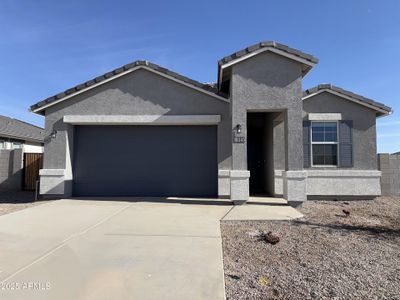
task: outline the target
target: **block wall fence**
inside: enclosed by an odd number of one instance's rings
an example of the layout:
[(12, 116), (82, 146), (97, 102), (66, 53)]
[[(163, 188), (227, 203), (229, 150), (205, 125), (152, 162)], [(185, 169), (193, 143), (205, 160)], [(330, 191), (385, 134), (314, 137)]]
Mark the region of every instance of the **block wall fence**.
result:
[(387, 196), (400, 196), (400, 154), (378, 154), (378, 164), (379, 168), (382, 173), (381, 182), (382, 195)]
[(22, 188), (23, 168), (23, 156), (22, 149), (18, 149), (16, 150), (0, 150), (0, 191), (15, 190), (19, 190)]

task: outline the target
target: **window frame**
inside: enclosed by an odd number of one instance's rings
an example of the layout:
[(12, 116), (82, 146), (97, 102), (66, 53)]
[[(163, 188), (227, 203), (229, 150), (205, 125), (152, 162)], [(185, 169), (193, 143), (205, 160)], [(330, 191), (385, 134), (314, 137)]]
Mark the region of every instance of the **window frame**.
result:
[[(10, 143), (11, 150), (14, 150), (23, 149), (24, 143), (23, 141), (17, 140), (11, 140)], [(15, 145), (17, 145), (20, 147), (15, 147)]]
[[(311, 167), (316, 167), (321, 168), (325, 167), (330, 168), (338, 168), (339, 164), (339, 157), (340, 159), (339, 152), (339, 121), (329, 120), (320, 120), (316, 121), (311, 121), (310, 130), (310, 143)], [(313, 145), (337, 145), (337, 152), (336, 150), (337, 157), (337, 161), (336, 165), (324, 165), (314, 164), (313, 149)], [(336, 123), (336, 136), (337, 134), (336, 142), (322, 141), (324, 142), (314, 142), (313, 139), (313, 123)]]

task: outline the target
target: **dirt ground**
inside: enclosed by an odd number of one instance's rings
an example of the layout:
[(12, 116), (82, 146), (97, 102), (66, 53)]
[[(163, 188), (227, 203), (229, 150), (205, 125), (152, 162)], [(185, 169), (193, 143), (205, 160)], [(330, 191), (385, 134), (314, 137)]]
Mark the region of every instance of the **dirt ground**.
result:
[[(304, 214), (304, 218), (291, 221), (225, 221), (221, 223), (223, 237), (224, 259), (227, 299), (400, 299), (400, 197), (381, 197), (374, 200), (356, 201), (307, 201), (300, 210)], [(281, 240), (277, 244), (273, 245), (265, 241), (262, 234), (270, 231)]]
[(9, 213), (30, 207), (49, 202), (47, 201), (35, 201), (35, 197), (34, 192), (24, 191), (5, 191), (7, 192), (2, 191), (0, 194), (0, 215), (8, 214)]

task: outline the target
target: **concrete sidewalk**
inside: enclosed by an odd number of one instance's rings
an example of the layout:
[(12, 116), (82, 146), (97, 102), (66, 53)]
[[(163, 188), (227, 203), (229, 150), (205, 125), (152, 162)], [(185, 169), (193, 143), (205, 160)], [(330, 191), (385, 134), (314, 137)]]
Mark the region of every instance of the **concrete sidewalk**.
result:
[(234, 206), (230, 212), (222, 220), (238, 221), (243, 220), (289, 220), (304, 217), (301, 213), (292, 207), (288, 205), (287, 201), (281, 198), (267, 197), (250, 197), (249, 201), (244, 205), (238, 206)]
[(224, 299), (224, 284), (220, 219), (238, 220), (255, 217), (271, 217), (271, 207), (260, 204), (251, 204), (239, 207), (234, 207), (225, 201), (215, 202), (199, 201), (185, 202), (193, 204), (180, 204), (181, 200), (172, 201), (137, 202), (75, 200), (77, 199), (56, 201), (9, 214), (0, 217), (0, 277), (2, 284), (0, 288), (0, 299), (173, 299)]

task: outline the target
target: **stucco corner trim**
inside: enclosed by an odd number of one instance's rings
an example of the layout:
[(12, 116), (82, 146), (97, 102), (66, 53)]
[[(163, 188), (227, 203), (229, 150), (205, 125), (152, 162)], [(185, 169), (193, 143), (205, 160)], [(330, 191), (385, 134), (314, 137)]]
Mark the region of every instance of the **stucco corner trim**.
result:
[(307, 190), (307, 172), (303, 170), (290, 171), (288, 170), (282, 172), (283, 188), (283, 195), (285, 199), (289, 202), (297, 203), (302, 202), (307, 200), (306, 192)]
[(231, 170), (230, 173), (230, 177), (233, 178), (250, 178), (250, 171), (246, 170)]
[(39, 171), (39, 175), (42, 176), (64, 176), (65, 174), (65, 170), (63, 169), (42, 169)]
[(230, 170), (226, 169), (221, 169), (219, 170), (218, 171), (218, 176), (221, 177), (230, 177)]
[(342, 120), (342, 114), (340, 113), (309, 113), (308, 116), (308, 120), (313, 121), (337, 121)]
[(307, 195), (312, 196), (379, 196), (381, 193), (381, 172), (377, 170), (308, 170), (307, 187)]
[(215, 125), (221, 122), (221, 115), (65, 115), (63, 118), (64, 123), (76, 125)]
[(368, 177), (377, 178), (381, 177), (381, 171), (375, 170), (342, 170), (339, 169), (335, 170), (307, 170), (307, 174), (308, 178), (314, 178), (312, 177), (321, 178), (327, 177), (352, 178), (363, 178)]
[(290, 179), (303, 179), (307, 177), (307, 171), (283, 171), (282, 173), (283, 177)]

